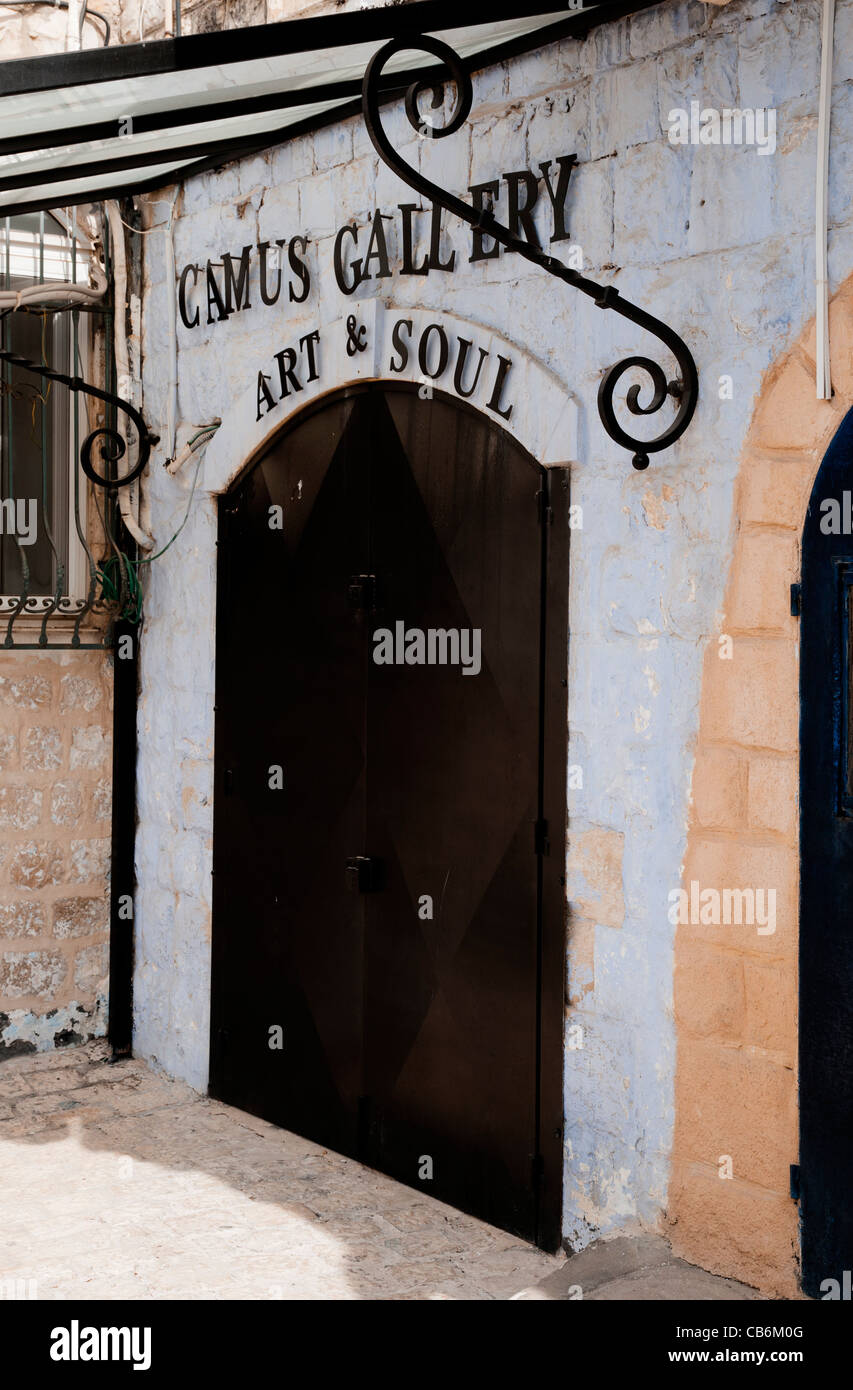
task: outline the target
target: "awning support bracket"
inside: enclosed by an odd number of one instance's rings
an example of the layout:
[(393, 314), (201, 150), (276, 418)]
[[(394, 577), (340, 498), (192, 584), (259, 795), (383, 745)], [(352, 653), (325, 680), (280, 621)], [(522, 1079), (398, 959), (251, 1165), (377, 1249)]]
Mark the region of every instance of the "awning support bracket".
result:
[[(649, 466), (649, 454), (668, 448), (685, 432), (694, 414), (698, 397), (698, 374), (692, 354), (683, 339), (665, 323), (620, 296), (613, 286), (603, 286), (566, 266), (556, 258), (525, 241), (497, 221), (490, 210), (479, 211), (437, 185), (402, 160), (381, 127), (380, 109), (383, 87), (383, 68), (396, 53), (413, 49), (428, 52), (440, 60), (456, 87), (454, 112), (446, 125), (439, 127), (426, 122), (419, 111), (419, 99), (431, 90), (435, 107), (441, 102), (444, 77), (427, 76), (410, 85), (405, 96), (405, 109), (410, 125), (428, 138), (444, 138), (459, 130), (470, 113), (473, 97), (472, 80), (459, 55), (444, 42), (429, 35), (394, 38), (377, 51), (366, 68), (362, 89), (362, 110), (368, 135), (381, 159), (405, 183), (426, 198), (593, 299), (598, 308), (614, 310), (658, 338), (674, 354), (680, 374), (669, 382), (663, 368), (650, 358), (637, 355), (623, 359), (605, 371), (598, 389), (598, 411), (605, 429), (615, 442), (633, 452), (632, 466), (641, 471)], [(633, 415), (649, 415), (658, 411), (671, 396), (679, 405), (673, 422), (656, 438), (645, 440), (632, 436), (618, 422), (614, 407), (614, 393), (621, 376), (634, 367), (646, 371), (654, 387), (651, 401), (645, 406), (639, 404), (640, 385), (630, 386), (625, 404)]]

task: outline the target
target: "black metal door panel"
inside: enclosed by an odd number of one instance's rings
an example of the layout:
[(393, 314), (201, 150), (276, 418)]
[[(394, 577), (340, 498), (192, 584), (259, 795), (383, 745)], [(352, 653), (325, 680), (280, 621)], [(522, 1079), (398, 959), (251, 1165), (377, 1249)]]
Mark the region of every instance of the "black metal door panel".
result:
[(853, 605), (853, 536), (850, 521), (853, 486), (853, 416), (850, 412), (834, 438), (815, 482), (804, 531), (801, 595), (801, 681), (800, 776), (801, 848), (799, 1078), (800, 1102), (800, 1185), (803, 1288), (812, 1297), (823, 1298), (822, 1283), (834, 1279), (843, 1290), (845, 1272), (853, 1269), (853, 905)]
[[(543, 877), (560, 878), (559, 856), (547, 867), (536, 834), (544, 816), (545, 609), (548, 478), (502, 431), (440, 396), (424, 401), (410, 388), (358, 388), (300, 419), (222, 503), (219, 570), (213, 999), (211, 1089), (215, 1095), (364, 1160), (431, 1194), (552, 1247), (559, 1239), (560, 1059), (550, 1048), (543, 1088), (543, 998), (555, 1039), (562, 1011), (562, 970), (542, 994)], [(376, 661), (378, 639), (401, 633), (444, 634), (444, 664)], [(551, 692), (548, 738), (565, 759), (565, 694)], [(451, 635), (467, 633), (469, 659), (479, 633), (480, 670), (466, 675)], [(563, 838), (564, 778), (561, 802), (550, 808), (555, 837)], [(283, 530), (269, 529), (269, 508), (283, 507)], [(361, 892), (346, 864), (361, 855)], [(275, 1024), (284, 1031), (283, 1048), (267, 1046)], [(543, 1201), (540, 1170), (547, 1155), (548, 1201)], [(556, 602), (555, 623), (565, 628), (565, 602)], [(283, 787), (268, 786), (274, 767), (282, 768)]]
[(446, 1200), (528, 1234), (535, 1220), (531, 1166), (535, 1150), (537, 889), (534, 826), (537, 819), (541, 576), (541, 533), (537, 521), (538, 469), (517, 466), (517, 450), (448, 403), (400, 393), (376, 400), (371, 562), (381, 581), (381, 599), (373, 630), (480, 632), (480, 670), (466, 676), (461, 665), (370, 664), (368, 682), (368, 845), (388, 869), (384, 890), (368, 899), (365, 968), (365, 1083), (371, 1106), (372, 1161)]
[(211, 1088), (216, 1095), (332, 1146), (350, 1150), (355, 1142), (355, 1112), (361, 1083), (362, 901), (348, 890), (342, 863), (364, 834), (364, 637), (348, 606), (348, 581), (367, 544), (367, 501), (362, 483), (355, 402), (341, 402), (302, 424), (281, 448), (274, 449), (222, 505), (220, 535), (213, 971)]

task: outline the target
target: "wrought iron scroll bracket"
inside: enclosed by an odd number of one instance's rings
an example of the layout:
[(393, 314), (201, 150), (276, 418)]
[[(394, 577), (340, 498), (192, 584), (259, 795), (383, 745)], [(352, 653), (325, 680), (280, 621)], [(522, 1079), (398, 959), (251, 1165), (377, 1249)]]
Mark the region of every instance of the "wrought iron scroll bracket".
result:
[[(649, 454), (668, 448), (685, 432), (693, 416), (698, 398), (698, 376), (693, 356), (683, 339), (665, 323), (622, 297), (614, 287), (601, 285), (564, 265), (561, 261), (525, 241), (497, 221), (490, 209), (478, 210), (444, 190), (400, 158), (381, 125), (380, 110), (381, 93), (389, 87), (389, 79), (383, 79), (383, 69), (398, 51), (420, 50), (432, 54), (444, 66), (433, 76), (426, 76), (409, 86), (405, 96), (405, 110), (410, 124), (426, 138), (440, 139), (459, 131), (470, 113), (474, 91), (470, 76), (458, 54), (444, 42), (429, 35), (392, 39), (376, 52), (366, 67), (362, 89), (362, 110), (368, 134), (380, 158), (400, 179), (422, 196), (593, 299), (598, 308), (611, 309), (658, 338), (670, 351), (678, 362), (679, 375), (670, 381), (660, 364), (645, 356), (631, 356), (618, 362), (605, 371), (598, 389), (598, 410), (605, 429), (612, 439), (633, 453), (633, 467), (642, 470), (649, 466)], [(619, 424), (614, 407), (614, 394), (620, 378), (632, 368), (640, 368), (650, 377), (654, 393), (647, 405), (640, 405), (640, 385), (631, 385), (626, 396), (627, 409), (634, 415), (654, 415), (670, 397), (678, 403), (677, 413), (668, 427), (655, 438), (644, 440), (633, 436)], [(430, 124), (420, 113), (419, 102), (426, 92), (433, 93), (433, 108), (441, 103), (446, 71), (455, 86), (455, 102), (451, 117), (443, 127)]]
[(92, 461), (93, 447), (100, 440), (101, 456), (109, 463), (117, 463), (126, 453), (126, 443), (118, 431), (105, 425), (93, 430), (83, 441), (80, 451), (80, 461), (84, 472), (91, 481), (107, 489), (115, 489), (128, 485), (141, 475), (149, 459), (151, 446), (159, 441), (159, 436), (150, 432), (141, 414), (130, 403), (115, 395), (86, 382), (78, 376), (73, 377), (57, 371), (46, 365), (33, 362), (13, 352), (0, 349), (0, 360), (42, 378), (64, 384), (72, 391), (94, 397), (122, 411), (134, 424), (138, 437), (138, 457), (133, 468), (121, 477), (110, 478), (97, 472)]

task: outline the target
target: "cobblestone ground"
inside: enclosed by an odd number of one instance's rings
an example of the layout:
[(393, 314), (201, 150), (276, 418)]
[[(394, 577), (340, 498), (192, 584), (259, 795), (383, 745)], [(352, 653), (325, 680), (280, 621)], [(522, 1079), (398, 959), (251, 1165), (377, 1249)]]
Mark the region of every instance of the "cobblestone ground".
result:
[(565, 1264), (504, 1233), (312, 1143), (198, 1094), (132, 1060), (111, 1065), (105, 1044), (10, 1059), (0, 1067), (0, 1281), (14, 1280), (17, 1295), (41, 1298), (316, 1299), (508, 1299), (544, 1279)]

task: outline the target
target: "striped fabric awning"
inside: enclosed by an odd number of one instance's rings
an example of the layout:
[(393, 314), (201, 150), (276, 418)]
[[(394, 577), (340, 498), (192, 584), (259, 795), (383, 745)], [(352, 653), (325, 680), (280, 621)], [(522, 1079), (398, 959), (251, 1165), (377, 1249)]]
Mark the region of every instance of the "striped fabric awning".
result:
[[(72, 205), (146, 191), (266, 148), (357, 111), (363, 73), (372, 55), (391, 37), (427, 33), (447, 40), (472, 70), (533, 49), (568, 34), (582, 35), (600, 21), (645, 8), (647, 3), (566, 4), (543, 13), (541, 0), (419, 0), (405, 5), (385, 5), (342, 14), (0, 63), (0, 216)], [(388, 66), (389, 98), (397, 95), (437, 59), (416, 51), (399, 53)]]

